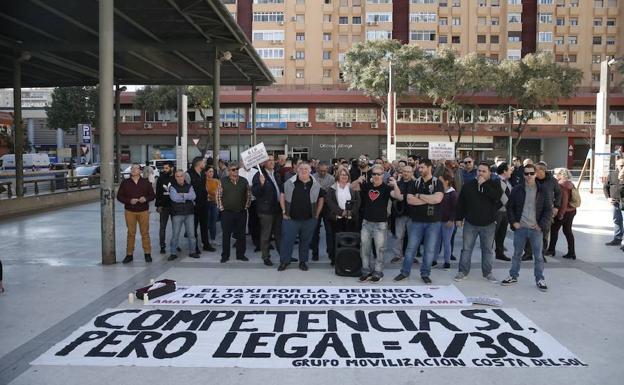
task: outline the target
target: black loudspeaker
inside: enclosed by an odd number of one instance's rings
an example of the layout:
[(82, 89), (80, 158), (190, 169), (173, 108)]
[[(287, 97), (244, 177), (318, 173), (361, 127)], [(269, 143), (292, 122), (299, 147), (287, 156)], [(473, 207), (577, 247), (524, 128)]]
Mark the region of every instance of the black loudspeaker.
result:
[(352, 232), (335, 233), (335, 273), (340, 276), (357, 277), (361, 276), (361, 269), (362, 267), (360, 253), (360, 233)]

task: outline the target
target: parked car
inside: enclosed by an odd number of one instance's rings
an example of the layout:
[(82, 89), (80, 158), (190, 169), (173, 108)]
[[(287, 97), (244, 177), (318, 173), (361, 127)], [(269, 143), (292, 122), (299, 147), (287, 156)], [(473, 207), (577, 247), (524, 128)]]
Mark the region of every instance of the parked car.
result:
[(75, 169), (74, 174), (75, 178), (69, 179), (69, 187), (83, 186), (87, 186), (91, 184), (96, 184), (99, 182), (100, 170), (100, 165), (90, 165), (88, 166), (80, 166)]

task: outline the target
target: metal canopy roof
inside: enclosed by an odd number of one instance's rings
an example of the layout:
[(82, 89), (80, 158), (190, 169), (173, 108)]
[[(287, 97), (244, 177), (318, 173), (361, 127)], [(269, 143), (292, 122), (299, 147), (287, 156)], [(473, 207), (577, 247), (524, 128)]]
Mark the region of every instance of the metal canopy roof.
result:
[[(184, 85), (213, 83), (215, 47), (221, 52), (230, 51), (233, 57), (221, 65), (221, 85), (269, 85), (275, 82), (270, 72), (225, 6), (218, 0), (116, 0), (114, 12), (114, 72), (115, 82), (121, 84)], [(0, 5), (0, 88), (13, 87), (13, 60), (23, 52), (29, 52), (32, 58), (22, 63), (22, 87), (93, 85), (98, 83), (98, 0), (1, 0)]]

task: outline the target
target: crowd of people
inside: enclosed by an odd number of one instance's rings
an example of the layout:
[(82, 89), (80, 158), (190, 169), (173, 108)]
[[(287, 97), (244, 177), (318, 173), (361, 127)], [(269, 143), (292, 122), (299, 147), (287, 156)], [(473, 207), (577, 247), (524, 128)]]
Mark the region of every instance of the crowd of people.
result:
[[(270, 157), (260, 167), (247, 170), (235, 162), (211, 164), (213, 159), (195, 158), (188, 171), (175, 170), (173, 163), (166, 163), (155, 182), (156, 188), (143, 176), (139, 164), (132, 166), (130, 177), (121, 183), (117, 197), (124, 205), (128, 234), (125, 263), (133, 261), (136, 227), (138, 223), (146, 262), (152, 261), (149, 233), (149, 202), (153, 200), (160, 217), (159, 245), (161, 254), (169, 254), (168, 260), (175, 260), (182, 251), (179, 240), (183, 233), (186, 239), (188, 257), (199, 259), (202, 251), (214, 251), (220, 246), (222, 263), (229, 262), (233, 239), (236, 260), (247, 261), (247, 233), (265, 265), (273, 266), (273, 253), (279, 256), (277, 271), (284, 271), (294, 262), (303, 271), (308, 270), (308, 260), (311, 248), (313, 260), (319, 260), (320, 230), (324, 229), (327, 257), (333, 266), (336, 262), (336, 234), (343, 232), (360, 233), (361, 282), (382, 282), (386, 263), (401, 265), (400, 272), (393, 279), (398, 282), (408, 278), (415, 264), (419, 264), (420, 276), (424, 283), (431, 284), (431, 271), (441, 257), (443, 269), (449, 270), (455, 258), (454, 239), (458, 231), (462, 232), (462, 247), (454, 280), (459, 282), (469, 276), (473, 251), (478, 237), (481, 253), (481, 271), (483, 278), (492, 283), (499, 282), (492, 272), (493, 259), (510, 262), (509, 276), (501, 281), (502, 286), (518, 282), (521, 261), (533, 259), (536, 286), (543, 291), (547, 290), (544, 272), (545, 257), (554, 255), (560, 228), (567, 239), (567, 252), (562, 258), (576, 259), (572, 223), (581, 199), (566, 168), (557, 168), (551, 173), (545, 163), (514, 158), (511, 164), (501, 159), (476, 164), (473, 159), (433, 161), (414, 155), (392, 162), (379, 158), (372, 161), (364, 154), (354, 160), (338, 159), (331, 165), (317, 160), (305, 161)], [(507, 257), (504, 242), (509, 230), (513, 231), (513, 255)], [(624, 236), (621, 213), (618, 208), (620, 228), (616, 232), (614, 243)], [(172, 229), (167, 245), (166, 229), (171, 219)], [(217, 240), (217, 225), (220, 221), (221, 239)], [(624, 159), (618, 166), (624, 177)], [(299, 253), (292, 256), (296, 245)]]

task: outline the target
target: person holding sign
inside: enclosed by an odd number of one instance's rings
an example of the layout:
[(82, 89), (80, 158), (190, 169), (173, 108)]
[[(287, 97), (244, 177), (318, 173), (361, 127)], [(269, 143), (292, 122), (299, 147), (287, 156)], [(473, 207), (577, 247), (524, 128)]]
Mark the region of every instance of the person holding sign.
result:
[(302, 162), (297, 169), (297, 174), (289, 179), (284, 184), (284, 191), (279, 198), (283, 216), (281, 245), (280, 246), (280, 264), (277, 271), (284, 271), (290, 263), (295, 240), (299, 237), (299, 268), (304, 271), (308, 270), (307, 264), (310, 244), (318, 219), (323, 209), (325, 193), (318, 181), (311, 177), (311, 166), (306, 162)]
[[(524, 184), (518, 185), (513, 188), (507, 206), (508, 218), (514, 232), (514, 254), (512, 258), (512, 265), (508, 277), (501, 282), (503, 286), (511, 285), (517, 283), (521, 264), (521, 257), (526, 243), (529, 239), (535, 256), (541, 256), (542, 250), (542, 233), (549, 228), (552, 215), (553, 201), (551, 195), (544, 190), (543, 186), (536, 183), (536, 170), (534, 165), (528, 163), (524, 168)], [(535, 257), (534, 262), (534, 274), (537, 287), (542, 291), (547, 291), (547, 286), (543, 274), (544, 262), (543, 258)]]
[[(390, 178), (387, 184), (383, 183), (384, 168), (380, 165), (374, 165), (372, 169), (372, 178), (368, 182), (364, 174), (352, 183), (353, 190), (361, 191), (361, 198), (363, 209), (361, 210), (363, 217), (361, 233), (361, 246), (362, 274), (359, 279), (359, 283), (369, 281), (375, 283), (382, 281), (384, 264), (384, 250), (386, 241), (388, 225), (388, 204), (391, 197), (398, 200), (404, 200), (395, 178)], [(374, 239), (376, 258), (372, 252), (372, 245)]]
[(250, 261), (245, 255), (246, 245), (245, 228), (247, 221), (247, 211), (251, 202), (251, 191), (247, 180), (239, 176), (239, 168), (237, 162), (231, 162), (227, 169), (229, 175), (221, 180), (221, 184), (217, 192), (217, 206), (221, 213), (222, 237), (222, 246), (221, 263), (228, 262), (230, 255), (230, 240), (233, 234), (236, 239), (236, 259), (243, 261)]
[(281, 238), (282, 216), (280, 205), (280, 194), (283, 193), (283, 184), (279, 175), (276, 171), (274, 158), (271, 154), (266, 162), (265, 162), (260, 170), (261, 172), (256, 173), (253, 179), (252, 192), (256, 199), (256, 208), (260, 223), (260, 245), (263, 261), (266, 266), (272, 266), (273, 264), (270, 259), (270, 245), (271, 235), (275, 238), (276, 245), (279, 251)]

